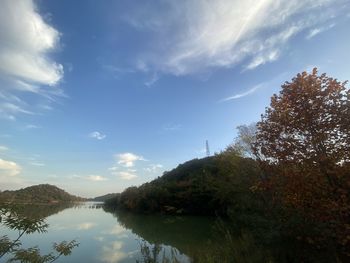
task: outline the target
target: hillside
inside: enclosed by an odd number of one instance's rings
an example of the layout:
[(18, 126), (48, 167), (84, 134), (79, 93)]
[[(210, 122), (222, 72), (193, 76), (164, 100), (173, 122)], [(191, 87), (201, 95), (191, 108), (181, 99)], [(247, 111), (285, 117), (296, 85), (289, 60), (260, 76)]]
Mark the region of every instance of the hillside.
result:
[(39, 184), (41, 185), (36, 185), (17, 190), (11, 191), (6, 191), (0, 192), (0, 202), (26, 203), (51, 203), (66, 202), (83, 201), (86, 199), (76, 196), (72, 195), (61, 189), (53, 185), (45, 184)]
[(110, 193), (100, 196), (92, 198), (89, 198), (88, 201), (104, 202), (105, 201), (114, 197), (118, 195), (117, 193)]
[(221, 214), (226, 215), (230, 209), (234, 208), (241, 209), (237, 206), (246, 206), (252, 197), (250, 188), (255, 180), (259, 177), (260, 171), (256, 162), (252, 159), (239, 157), (229, 152), (225, 152), (215, 156), (199, 159), (191, 160), (164, 174), (151, 182), (143, 184), (139, 187), (129, 187), (119, 195), (105, 202), (106, 206), (110, 208), (114, 208), (123, 209), (135, 212), (146, 213), (151, 213), (158, 212), (170, 214), (184, 214), (207, 215)]

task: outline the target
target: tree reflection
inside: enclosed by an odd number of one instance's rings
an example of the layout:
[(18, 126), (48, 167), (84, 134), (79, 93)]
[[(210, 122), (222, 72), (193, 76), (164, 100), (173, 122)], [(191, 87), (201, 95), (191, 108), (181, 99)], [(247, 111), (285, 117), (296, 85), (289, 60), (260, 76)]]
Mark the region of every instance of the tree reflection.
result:
[(140, 248), (141, 258), (135, 261), (138, 263), (175, 263), (184, 262), (182, 255), (179, 253), (177, 249), (173, 248), (170, 249), (170, 253), (166, 253), (166, 248), (163, 246), (158, 244), (154, 244), (152, 245), (143, 240), (140, 244)]
[[(210, 262), (274, 262), (270, 252), (268, 248), (262, 246), (255, 238), (253, 234), (246, 230), (238, 231), (231, 229), (229, 225), (224, 221), (217, 218), (189, 216), (177, 216), (145, 215), (135, 214), (123, 211), (114, 211), (113, 214), (122, 226), (129, 229), (141, 238), (140, 247), (141, 258), (136, 261), (140, 263), (199, 262), (205, 263)], [(280, 262), (286, 262), (282, 260)]]

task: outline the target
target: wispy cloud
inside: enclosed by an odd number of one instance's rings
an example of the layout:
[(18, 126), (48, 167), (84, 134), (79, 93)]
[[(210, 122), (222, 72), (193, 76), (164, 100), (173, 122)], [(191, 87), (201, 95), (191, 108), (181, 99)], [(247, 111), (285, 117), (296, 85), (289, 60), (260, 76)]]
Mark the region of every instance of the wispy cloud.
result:
[(333, 22), (332, 24), (321, 27), (317, 27), (310, 29), (308, 35), (307, 33), (306, 39), (310, 39), (321, 33), (330, 29), (334, 27), (335, 25)]
[(162, 167), (163, 169), (163, 165), (159, 164), (152, 164), (147, 167), (143, 169), (146, 171), (149, 172), (156, 172), (160, 170)]
[[(260, 1), (250, 0), (243, 1), (235, 0), (219, 0), (215, 1), (195, 0), (190, 0), (179, 3), (170, 1), (162, 2), (162, 10), (151, 8), (145, 4), (123, 19), (136, 30), (145, 31), (150, 35), (151, 46), (155, 49), (144, 51), (137, 60), (136, 68), (144, 72), (152, 71), (182, 75), (194, 73), (216, 67), (231, 67), (244, 61), (248, 61), (244, 68), (248, 70), (278, 59), (283, 53), (289, 41), (299, 33), (314, 27), (318, 27), (333, 20), (338, 16), (346, 14), (346, 10), (340, 10), (339, 6), (345, 6), (350, 9), (345, 0), (306, 0), (302, 1), (294, 0), (264, 0)], [(181, 15), (185, 19), (178, 19)]]
[(134, 166), (136, 161), (145, 161), (145, 159), (141, 156), (131, 153), (120, 153), (122, 154), (117, 154), (114, 156), (119, 164), (125, 167), (132, 167)]
[(108, 180), (108, 178), (98, 175), (91, 175), (84, 177), (88, 180), (93, 181), (104, 181)]
[(270, 62), (277, 60), (279, 56), (279, 51), (277, 50), (271, 50), (265, 53), (261, 53), (260, 55), (255, 56), (249, 64), (245, 66), (245, 70), (251, 70), (257, 67), (267, 63)]
[(134, 179), (138, 177), (135, 173), (135, 170), (129, 170), (127, 171), (122, 171), (117, 173), (117, 176), (122, 179), (125, 180), (130, 180)]
[(219, 102), (223, 102), (233, 100), (239, 99), (253, 94), (260, 89), (264, 88), (275, 87), (280, 85), (289, 75), (289, 73), (287, 72), (282, 72), (273, 78), (267, 81), (260, 83), (256, 85), (244, 92), (240, 93), (221, 99)]
[(11, 115), (12, 113), (14, 115), (19, 113), (26, 114), (30, 114), (30, 115), (34, 114), (34, 113), (28, 110), (23, 109), (23, 108), (18, 105), (12, 103), (6, 102), (0, 104), (0, 113), (7, 114)]
[(120, 67), (115, 65), (109, 64), (104, 64), (101, 59), (98, 59), (98, 63), (100, 63), (103, 69), (104, 69), (115, 74), (115, 76), (117, 76), (130, 73), (135, 73), (135, 69), (133, 69), (129, 67)]
[(106, 138), (106, 135), (100, 132), (96, 131), (92, 132), (89, 134), (90, 139), (91, 138), (93, 138), (98, 140), (102, 140)]
[(73, 174), (66, 177), (69, 179), (75, 180), (77, 179), (81, 180), (81, 179), (89, 181), (97, 182), (100, 181), (104, 181), (108, 180), (108, 178), (100, 175), (94, 175), (96, 174), (89, 175), (85, 175)]
[(245, 92), (233, 95), (233, 96), (228, 97), (221, 100), (222, 102), (232, 100), (239, 99), (241, 98), (252, 94), (259, 89), (263, 87), (264, 86), (260, 84), (258, 85), (257, 85)]
[(0, 158), (0, 175), (5, 176), (14, 176), (18, 175), (21, 171), (21, 167), (16, 163), (12, 161), (8, 161)]
[(166, 123), (168, 124), (164, 124), (162, 128), (163, 131), (176, 131), (181, 129), (182, 127), (182, 125), (181, 124), (171, 123)]
[(117, 166), (113, 166), (109, 168), (108, 169), (108, 170), (113, 172), (119, 170), (119, 167)]
[(156, 83), (159, 79), (159, 75), (155, 72), (151, 77), (151, 78), (144, 83), (146, 85), (144, 86), (150, 87)]
[(50, 53), (58, 48), (60, 33), (45, 21), (39, 13), (37, 7), (32, 0), (20, 0), (16, 1), (6, 0), (1, 1), (0, 18), (0, 90), (3, 96), (0, 96), (0, 115), (5, 118), (14, 120), (16, 115), (21, 114), (31, 114), (33, 111), (27, 108), (23, 108), (24, 102), (21, 98), (23, 94), (28, 93), (43, 96), (49, 100), (56, 96), (60, 96), (64, 93), (58, 88), (53, 89), (52, 86), (57, 85), (63, 76), (63, 66), (57, 63), (51, 59)]
[(46, 165), (45, 164), (41, 162), (30, 162), (31, 165), (36, 166), (42, 167)]
[(31, 124), (27, 124), (24, 128), (28, 130), (33, 129), (38, 129), (42, 127), (37, 125)]
[(83, 222), (85, 223), (80, 223), (77, 227), (78, 230), (87, 230), (92, 228), (96, 226), (98, 224), (91, 222)]

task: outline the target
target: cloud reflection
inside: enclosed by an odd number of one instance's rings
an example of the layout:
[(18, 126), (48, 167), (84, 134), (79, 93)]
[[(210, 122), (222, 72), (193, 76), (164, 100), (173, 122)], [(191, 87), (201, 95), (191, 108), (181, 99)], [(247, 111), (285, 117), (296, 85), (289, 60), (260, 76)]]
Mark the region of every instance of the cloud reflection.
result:
[(78, 224), (78, 225), (77, 229), (80, 230), (87, 230), (92, 228), (96, 226), (98, 224), (91, 222), (86, 222), (82, 223)]
[(124, 243), (121, 241), (115, 241), (111, 243), (111, 246), (103, 246), (102, 250), (103, 256), (102, 254), (101, 260), (104, 262), (112, 263), (119, 262), (127, 257), (128, 257), (128, 253), (126, 253), (122, 250), (123, 248)]

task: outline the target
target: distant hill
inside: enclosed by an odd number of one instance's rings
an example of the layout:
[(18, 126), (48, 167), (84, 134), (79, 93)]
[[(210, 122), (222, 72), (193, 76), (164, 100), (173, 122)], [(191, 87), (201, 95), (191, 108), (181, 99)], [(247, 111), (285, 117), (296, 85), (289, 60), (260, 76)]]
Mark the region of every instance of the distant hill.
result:
[(92, 198), (89, 198), (88, 201), (104, 202), (105, 201), (114, 197), (118, 195), (117, 193), (110, 193), (100, 196)]
[(53, 185), (47, 184), (39, 184), (41, 185), (36, 185), (28, 187), (18, 190), (11, 191), (7, 190), (7, 191), (0, 192), (0, 202), (26, 203), (53, 203), (66, 202), (83, 201), (86, 199), (76, 196), (72, 195), (61, 189)]
[(250, 198), (252, 197), (250, 188), (254, 182), (260, 175), (260, 170), (256, 161), (249, 158), (243, 158), (229, 152), (224, 152), (214, 156), (201, 159), (194, 159), (183, 164), (152, 181), (144, 184), (139, 187), (130, 187), (115, 197), (106, 201), (105, 206), (109, 209), (123, 209), (135, 212), (144, 213), (188, 214), (203, 215), (227, 214), (229, 210), (234, 209), (239, 212), (241, 204), (243, 209), (251, 205)]

